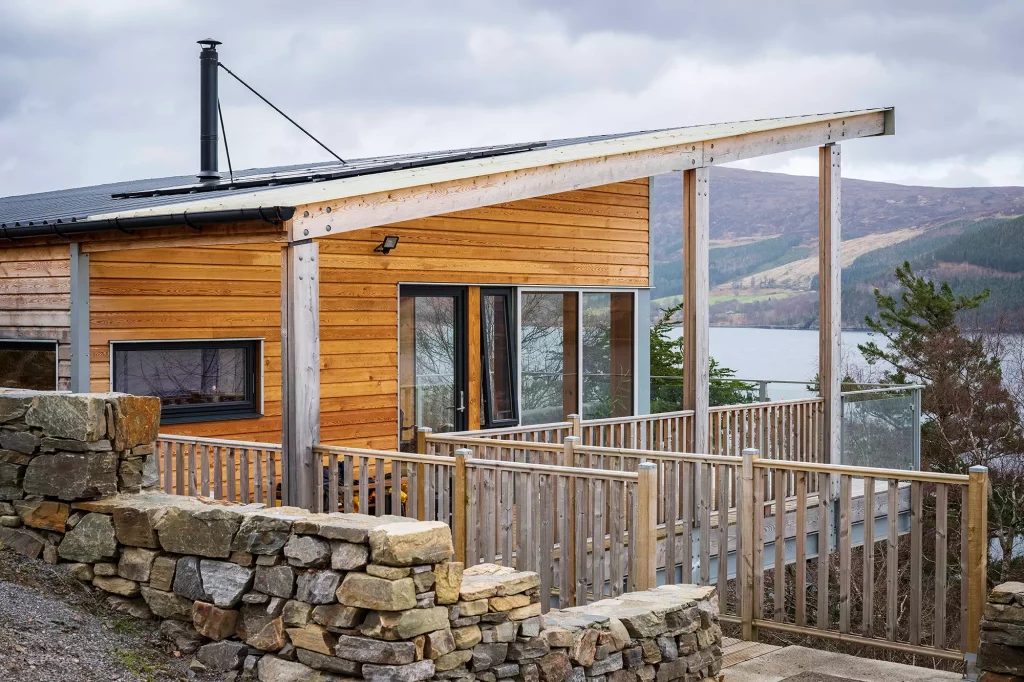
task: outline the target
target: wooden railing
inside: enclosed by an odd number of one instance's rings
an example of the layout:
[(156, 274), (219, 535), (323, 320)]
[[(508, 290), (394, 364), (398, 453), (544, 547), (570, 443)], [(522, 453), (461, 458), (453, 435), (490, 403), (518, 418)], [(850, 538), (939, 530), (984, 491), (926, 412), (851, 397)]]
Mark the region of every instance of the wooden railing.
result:
[(281, 456), (281, 444), (239, 441), (160, 434), (155, 442), (155, 449), (163, 490), (170, 494), (210, 497), (214, 499), (243, 502), (262, 502), (270, 506), (280, 506)]
[(454, 494), (453, 485), (455, 458), (427, 456), (417, 454), (320, 445), (315, 445), (314, 450), (321, 463), (324, 476), (316, 483), (318, 493), (313, 496), (320, 505), (315, 511), (357, 513), (381, 516), (386, 514), (430, 520), (440, 520), (451, 524)]
[[(433, 434), (423, 429), (418, 436), (423, 453), (403, 453), (316, 445), (314, 450), (324, 473), (316, 496), (320, 509), (439, 520), (452, 525), (457, 557), (469, 565), (490, 561), (540, 573), (542, 608), (570, 606), (653, 586), (660, 568), (665, 582), (717, 583), (722, 618), (742, 625), (745, 638), (756, 639), (760, 627), (953, 660), (977, 650), (986, 571), (987, 475), (981, 467), (967, 476), (831, 465), (810, 461), (763, 458), (756, 449), (745, 449), (740, 457), (586, 445), (576, 437), (562, 436), (562, 443), (485, 438), (474, 435)], [(161, 479), (165, 492), (279, 504), (280, 445), (171, 436), (157, 440)], [(926, 581), (925, 564), (936, 569)]]
[(763, 459), (794, 461), (820, 462), (822, 451), (822, 418), (823, 400), (819, 396), (792, 400), (713, 407), (709, 409), (709, 450), (711, 454), (737, 456), (746, 448), (758, 448)]
[[(985, 600), (987, 561), (987, 471), (982, 467), (973, 468), (969, 476), (765, 460), (751, 450), (742, 463), (741, 508), (752, 512), (739, 514), (742, 562), (739, 576), (740, 616), (745, 639), (756, 639), (758, 628), (805, 634), (892, 650), (958, 660), (967, 652), (978, 652), (981, 610)], [(817, 478), (819, 491), (828, 491), (833, 477), (839, 479), (839, 498), (831, 501), (828, 495), (809, 495), (809, 483)], [(784, 482), (783, 471), (795, 475), (796, 496), (786, 496), (784, 485), (767, 486), (768, 477), (774, 473), (776, 482)], [(901, 546), (901, 507), (909, 507), (909, 546)], [(927, 549), (933, 552), (934, 580), (926, 585), (923, 568)], [(790, 526), (795, 539), (793, 556), (788, 555), (786, 543)], [(950, 526), (959, 526), (960, 543), (950, 544)], [(859, 610), (853, 607), (855, 593), (860, 591)], [(854, 547), (860, 544), (860, 557), (854, 559)], [(929, 632), (925, 628), (926, 614), (932, 620)], [(815, 547), (805, 541), (814, 532)]]

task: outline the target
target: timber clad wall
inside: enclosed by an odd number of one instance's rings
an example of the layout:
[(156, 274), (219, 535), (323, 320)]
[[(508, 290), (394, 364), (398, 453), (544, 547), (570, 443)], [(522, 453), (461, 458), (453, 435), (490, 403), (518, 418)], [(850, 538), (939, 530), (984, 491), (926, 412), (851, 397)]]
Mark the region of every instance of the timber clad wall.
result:
[(92, 252), (90, 256), (91, 298), (90, 333), (90, 380), (92, 391), (110, 391), (110, 341), (246, 338), (264, 338), (263, 378), (264, 386), (264, 418), (163, 426), (164, 433), (280, 442), (280, 319), (281, 249), (280, 244), (247, 244), (235, 246), (186, 247)]
[[(402, 282), (506, 284), (517, 285), (648, 286), (648, 182), (643, 180), (531, 199), (347, 233), (319, 240), (321, 277), (321, 440), (328, 444), (393, 449), (397, 447), (397, 283)], [(387, 233), (401, 237), (398, 248), (387, 256), (372, 252)], [(471, 391), (467, 401), (474, 406), (480, 399)]]
[(5, 246), (0, 253), (0, 339), (42, 339), (58, 341), (58, 389), (67, 390), (70, 385), (70, 247), (66, 244), (47, 246), (13, 247)]
[[(397, 448), (398, 282), (590, 286), (648, 286), (648, 182), (638, 180), (351, 232), (318, 240), (320, 251), (321, 394), (321, 438), (324, 443), (390, 449)], [(94, 251), (91, 255), (91, 383), (94, 391), (109, 390), (109, 340), (264, 337), (264, 418), (166, 426), (166, 433), (280, 442), (280, 314), (281, 244)], [(400, 235), (399, 247), (386, 257), (373, 251), (387, 233)]]

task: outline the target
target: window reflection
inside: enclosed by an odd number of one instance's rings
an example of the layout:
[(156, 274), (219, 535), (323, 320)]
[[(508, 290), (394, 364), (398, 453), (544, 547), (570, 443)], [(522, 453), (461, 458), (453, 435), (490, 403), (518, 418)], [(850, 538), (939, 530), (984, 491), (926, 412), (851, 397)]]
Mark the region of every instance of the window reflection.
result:
[(583, 301), (583, 419), (596, 419), (631, 415), (633, 410), (633, 294), (629, 292), (610, 293), (584, 293)]
[(491, 292), (485, 291), (482, 296), (482, 353), (484, 384), (484, 410), (482, 414), (487, 425), (493, 426), (502, 422), (511, 422), (516, 418), (513, 386), (511, 316), (511, 291)]
[(578, 410), (578, 354), (578, 293), (523, 292), (521, 300), (521, 341), (520, 345), (522, 380), (522, 424), (535, 424), (561, 421)]
[(400, 300), (400, 342), (401, 366), (400, 399), (402, 424), (401, 435), (403, 450), (415, 451), (417, 427), (430, 427), (435, 432), (448, 432), (458, 429), (455, 400), (457, 356), (456, 301), (455, 296), (403, 295)]
[(34, 390), (55, 390), (57, 371), (57, 347), (54, 341), (0, 341), (0, 387)]
[(114, 390), (137, 395), (156, 396), (160, 398), (165, 422), (231, 416), (254, 416), (258, 408), (255, 377), (258, 370), (258, 341), (210, 341), (184, 342), (116, 344), (114, 348)]

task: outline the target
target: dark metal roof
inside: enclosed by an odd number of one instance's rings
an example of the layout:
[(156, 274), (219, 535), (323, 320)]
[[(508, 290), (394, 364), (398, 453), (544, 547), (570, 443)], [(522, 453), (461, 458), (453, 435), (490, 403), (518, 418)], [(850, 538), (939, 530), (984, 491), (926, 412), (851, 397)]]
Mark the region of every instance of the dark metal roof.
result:
[(200, 194), (207, 199), (244, 192), (253, 192), (289, 184), (320, 182), (325, 180), (387, 172), (400, 169), (444, 164), (468, 159), (520, 153), (533, 150), (629, 136), (642, 132), (575, 138), (511, 145), (502, 145), (436, 152), (353, 159), (344, 164), (336, 161), (235, 171), (233, 181), (225, 175), (219, 182), (202, 183), (193, 175), (137, 180), (0, 198), (0, 228), (73, 223), (91, 216), (126, 210), (176, 204)]

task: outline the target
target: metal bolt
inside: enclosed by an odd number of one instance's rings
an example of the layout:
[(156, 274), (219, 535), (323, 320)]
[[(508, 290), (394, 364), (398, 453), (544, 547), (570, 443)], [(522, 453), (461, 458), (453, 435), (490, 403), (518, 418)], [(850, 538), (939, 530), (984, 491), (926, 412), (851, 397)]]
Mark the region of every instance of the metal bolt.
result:
[(693, 164), (691, 165), (695, 165), (696, 164), (696, 160), (694, 158), (691, 163)]
[(309, 212), (304, 210), (303, 217), (308, 218), (309, 216)]
[(715, 144), (711, 143), (710, 148), (713, 149), (714, 149), (714, 145)]
[(331, 225), (327, 225), (326, 227), (326, 231), (329, 232), (331, 231), (332, 227)]
[(332, 209), (331, 208), (330, 206), (327, 206), (325, 210), (326, 213), (330, 213)]
[(714, 161), (714, 157), (710, 157), (709, 162), (713, 162)]
[(304, 229), (303, 234), (304, 236), (308, 236), (309, 232), (309, 230), (308, 229)]

